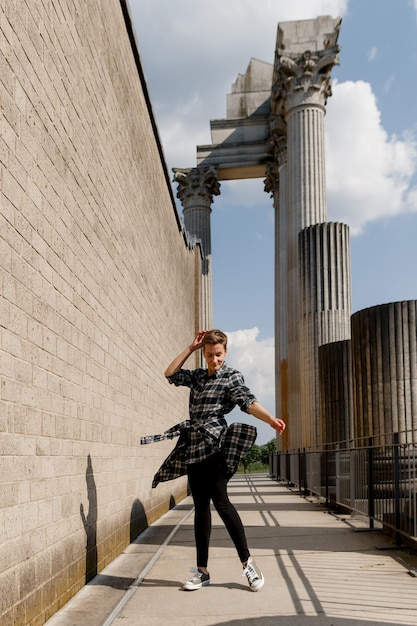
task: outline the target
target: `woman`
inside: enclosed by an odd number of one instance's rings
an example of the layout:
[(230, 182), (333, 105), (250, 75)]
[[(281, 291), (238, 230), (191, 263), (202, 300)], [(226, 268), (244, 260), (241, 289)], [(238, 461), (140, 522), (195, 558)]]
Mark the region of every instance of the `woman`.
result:
[[(264, 584), (264, 577), (252, 558), (248, 548), (244, 529), (239, 515), (227, 495), (227, 484), (234, 470), (227, 462), (236, 450), (245, 451), (251, 447), (256, 436), (256, 429), (250, 427), (234, 430), (229, 438), (228, 431), (236, 425), (228, 426), (224, 416), (237, 405), (244, 411), (267, 423), (280, 434), (285, 430), (285, 423), (271, 415), (257, 400), (245, 385), (242, 373), (226, 366), (227, 337), (221, 330), (214, 329), (209, 331), (199, 331), (190, 345), (174, 359), (165, 371), (165, 375), (171, 384), (190, 387), (189, 413), (191, 418), (186, 427), (180, 428), (181, 436), (177, 447), (167, 460), (171, 465), (181, 449), (184, 456), (189, 483), (195, 507), (194, 525), (197, 559), (197, 567), (193, 569), (193, 576), (184, 585), (184, 590), (195, 590), (209, 584), (210, 576), (207, 568), (211, 527), (210, 500), (214, 505), (234, 543), (251, 589), (257, 592)], [(195, 351), (202, 348), (207, 367), (194, 370), (181, 369), (185, 362)], [(162, 478), (156, 478), (154, 485)]]

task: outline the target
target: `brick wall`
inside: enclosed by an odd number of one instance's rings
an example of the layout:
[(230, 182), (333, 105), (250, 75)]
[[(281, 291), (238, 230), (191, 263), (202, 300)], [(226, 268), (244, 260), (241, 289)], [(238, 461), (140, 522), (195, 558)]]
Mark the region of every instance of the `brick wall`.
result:
[(139, 447), (140, 436), (164, 430), (187, 415), (187, 394), (168, 385), (162, 371), (194, 333), (198, 300), (195, 289), (200, 260), (199, 248), (189, 250), (180, 227), (151, 114), (119, 0), (6, 0), (0, 7), (0, 547), (0, 621), (2, 626), (42, 624), (125, 546), (142, 529), (168, 508), (171, 495), (178, 501), (186, 493), (184, 478), (151, 490), (151, 478), (173, 443)]

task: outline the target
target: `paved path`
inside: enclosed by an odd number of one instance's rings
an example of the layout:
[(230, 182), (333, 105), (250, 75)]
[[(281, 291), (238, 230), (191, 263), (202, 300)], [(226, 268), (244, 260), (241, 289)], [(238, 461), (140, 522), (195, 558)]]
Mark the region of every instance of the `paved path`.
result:
[(411, 575), (417, 571), (417, 555), (395, 547), (390, 539), (379, 530), (370, 531), (363, 520), (331, 513), (315, 499), (306, 499), (264, 475), (238, 476), (231, 480), (229, 492), (242, 517), (252, 554), (262, 569), (266, 580), (264, 588), (256, 594), (250, 590), (231, 542), (217, 514), (213, 512), (213, 529), (209, 564), (212, 584), (197, 591), (184, 592), (181, 585), (189, 576), (189, 567), (194, 564), (193, 516), (191, 499), (187, 498), (149, 528), (113, 562), (48, 622), (48, 626), (241, 626), (342, 626), (417, 625), (417, 577)]

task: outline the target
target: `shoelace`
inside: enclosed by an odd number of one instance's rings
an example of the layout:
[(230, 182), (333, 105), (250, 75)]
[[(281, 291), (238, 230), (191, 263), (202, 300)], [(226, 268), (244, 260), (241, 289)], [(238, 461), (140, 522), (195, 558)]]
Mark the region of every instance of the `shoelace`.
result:
[(204, 574), (197, 569), (199, 568), (194, 566), (190, 568), (190, 570), (193, 574), (193, 577), (191, 578), (201, 578), (203, 575)]
[(246, 575), (250, 583), (252, 583), (255, 579), (259, 578), (259, 577), (256, 571), (253, 567), (252, 564), (247, 564), (244, 569), (242, 576)]

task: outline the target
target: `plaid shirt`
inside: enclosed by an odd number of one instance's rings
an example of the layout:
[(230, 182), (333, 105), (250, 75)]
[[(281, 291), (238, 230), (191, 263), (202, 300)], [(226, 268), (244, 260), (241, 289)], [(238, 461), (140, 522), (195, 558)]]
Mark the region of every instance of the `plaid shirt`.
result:
[(257, 434), (256, 427), (234, 422), (229, 428), (224, 416), (237, 405), (245, 412), (256, 399), (246, 386), (241, 373), (224, 365), (210, 377), (206, 369), (187, 370), (182, 369), (167, 379), (177, 386), (186, 386), (190, 388), (189, 411), (190, 419), (171, 428), (166, 433), (143, 438), (140, 443), (147, 443), (180, 435), (177, 444), (155, 475), (152, 486), (156, 487), (159, 482), (173, 479), (186, 474), (188, 464), (200, 462), (219, 451), (223, 453), (228, 472), (232, 474), (236, 471), (240, 461), (253, 445)]

